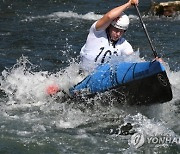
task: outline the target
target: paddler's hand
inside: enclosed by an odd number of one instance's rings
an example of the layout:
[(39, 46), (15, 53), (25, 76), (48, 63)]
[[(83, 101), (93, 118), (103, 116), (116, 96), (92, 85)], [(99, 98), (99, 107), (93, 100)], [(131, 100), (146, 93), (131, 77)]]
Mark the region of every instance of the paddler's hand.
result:
[(163, 58), (157, 57), (153, 60), (160, 61), (158, 62), (163, 63), (165, 62), (161, 59)]
[(129, 3), (132, 5), (130, 6), (138, 5), (139, 1), (140, 0), (129, 0)]

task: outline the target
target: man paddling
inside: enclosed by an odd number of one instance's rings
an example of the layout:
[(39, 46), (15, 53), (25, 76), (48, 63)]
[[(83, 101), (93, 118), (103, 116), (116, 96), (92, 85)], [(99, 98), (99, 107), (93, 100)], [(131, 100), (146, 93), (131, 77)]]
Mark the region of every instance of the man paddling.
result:
[[(129, 24), (129, 19), (127, 15), (123, 12), (125, 11), (132, 6), (136, 6), (136, 9), (138, 4), (138, 0), (129, 0), (128, 2), (120, 6), (114, 8), (108, 12), (100, 19), (94, 23), (93, 23), (91, 27), (85, 44), (82, 48), (80, 53), (81, 59), (81, 67), (84, 73), (82, 74), (88, 74), (94, 70), (98, 65), (108, 62), (112, 57), (113, 56), (122, 57), (130, 55), (134, 52), (132, 46), (122, 37), (128, 28)], [(46, 88), (46, 93), (49, 95), (53, 95), (63, 90), (56, 84), (52, 85), (51, 85)], [(159, 58), (155, 56), (155, 60), (162, 62), (162, 59)]]
[[(138, 0), (129, 0), (128, 2), (111, 10), (105, 14), (102, 18), (95, 22), (91, 27), (85, 44), (82, 48), (80, 53), (81, 59), (81, 67), (83, 71), (91, 72), (96, 67), (100, 64), (107, 62), (110, 60), (111, 56), (119, 56), (130, 55), (134, 52), (132, 46), (122, 37), (128, 28), (129, 24), (129, 17), (123, 12), (132, 6), (136, 5), (138, 4)], [(51, 85), (46, 88), (46, 93), (49, 95), (53, 95), (57, 93), (62, 89), (56, 84), (52, 85)]]
[(83, 70), (87, 71), (91, 71), (100, 64), (104, 63), (109, 61), (112, 56), (123, 56), (130, 55), (133, 53), (133, 49), (131, 45), (122, 37), (128, 28), (129, 24), (129, 20), (128, 16), (123, 12), (132, 6), (133, 6), (138, 4), (138, 0), (129, 0), (128, 2), (111, 10), (105, 14), (102, 18), (95, 22), (91, 27), (85, 44), (82, 48), (80, 53), (81, 59), (81, 66)]

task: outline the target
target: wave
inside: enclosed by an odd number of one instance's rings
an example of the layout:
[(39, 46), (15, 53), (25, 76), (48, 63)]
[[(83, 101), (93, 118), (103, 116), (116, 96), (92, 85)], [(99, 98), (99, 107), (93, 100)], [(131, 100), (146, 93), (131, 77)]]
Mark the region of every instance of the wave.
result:
[[(61, 12), (62, 11), (58, 12), (55, 12), (47, 15), (39, 16), (29, 16), (26, 18), (20, 21), (25, 22), (31, 22), (38, 19), (42, 19), (57, 20), (64, 18), (70, 18), (86, 20), (92, 20), (94, 21), (99, 19), (104, 15), (98, 14), (93, 13), (95, 12), (89, 12), (85, 14), (79, 14), (75, 12), (71, 11), (65, 12)], [(168, 20), (179, 21), (180, 19), (180, 15), (179, 15), (172, 17), (159, 16), (147, 15), (143, 15), (142, 18), (148, 20)], [(129, 16), (130, 20), (139, 20), (139, 19), (138, 15), (131, 14), (127, 15)]]
[(72, 18), (76, 19), (91, 20), (97, 20), (101, 18), (103, 16), (101, 15), (95, 14), (94, 12), (90, 12), (86, 14), (82, 15), (84, 14), (79, 14), (75, 12), (69, 11), (67, 12), (55, 12), (51, 14), (43, 16), (36, 16), (26, 17), (28, 18), (21, 20), (24, 21), (30, 21), (30, 22), (34, 20), (41, 19), (52, 19), (57, 20), (63, 18)]
[[(24, 102), (24, 100), (30, 101), (34, 102), (43, 101), (47, 99), (46, 87), (53, 84), (57, 84), (60, 88), (64, 89), (66, 93), (69, 93), (69, 88), (76, 84), (82, 80), (83, 80), (83, 76), (79, 75), (79, 64), (75, 62), (72, 62), (67, 68), (60, 70), (60, 71), (53, 74), (47, 71), (44, 71), (36, 72), (32, 70), (37, 66), (35, 66), (28, 61), (27, 57), (22, 56), (12, 68), (3, 71), (1, 76), (0, 79), (0, 85), (1, 83), (0, 89), (4, 91), (9, 98), (9, 100), (13, 102), (16, 101)], [(165, 64), (167, 74), (169, 78), (171, 84), (173, 88), (174, 100), (179, 100), (179, 96), (178, 94), (180, 90), (180, 71), (176, 72), (175, 71), (171, 71), (168, 64)], [(135, 52), (137, 53), (127, 58), (126, 61), (138, 61), (142, 60), (139, 57), (139, 52)], [(116, 62), (117, 59), (113, 59), (112, 62)], [(57, 97), (60, 97), (64, 96), (63, 94), (59, 96)]]
[[(142, 106), (127, 106), (126, 104), (118, 107), (111, 105), (105, 105), (106, 101), (100, 95), (91, 100), (87, 100), (87, 102), (83, 104), (76, 101), (72, 102), (62, 101), (61, 96), (55, 97), (48, 97), (45, 90), (49, 84), (56, 83), (67, 89), (77, 79), (77, 75), (78, 65), (73, 63), (65, 69), (54, 74), (44, 71), (35, 72), (33, 69), (33, 64), (25, 57), (21, 57), (15, 65), (10, 69), (3, 71), (0, 80), (0, 89), (6, 93), (7, 100), (1, 96), (0, 107), (0, 113), (1, 121), (3, 121), (3, 126), (1, 126), (1, 132), (11, 133), (15, 138), (20, 138), (23, 143), (31, 142), (36, 144), (40, 140), (44, 143), (44, 138), (48, 138), (49, 142), (59, 143), (59, 136), (56, 134), (68, 134), (70, 129), (75, 133), (72, 139), (76, 140), (80, 138), (84, 138), (89, 139), (94, 138), (93, 134), (103, 134), (107, 133), (112, 138), (119, 136), (123, 143), (123, 145), (130, 144), (132, 138), (126, 137), (126, 139), (120, 135), (121, 126), (127, 123), (131, 123), (133, 127), (134, 132), (141, 134), (142, 133), (147, 142), (147, 138), (155, 136), (171, 136), (174, 138), (180, 138), (174, 130), (177, 126), (179, 118), (176, 119), (175, 112), (180, 112), (173, 103), (173, 101), (162, 104), (159, 104), (146, 107)], [(178, 76), (180, 72), (171, 72), (170, 76), (170, 80), (178, 89), (180, 82)], [(113, 103), (112, 98), (108, 103)], [(146, 143), (143, 147), (147, 148)], [(179, 98), (179, 94), (175, 97)], [(94, 102), (93, 106), (89, 106)], [(57, 131), (61, 133), (53, 133)], [(171, 124), (172, 120), (174, 124)], [(19, 125), (17, 128), (17, 122)], [(162, 119), (158, 120), (155, 119)]]
[[(99, 19), (104, 15), (98, 14), (93, 13), (95, 12), (89, 12), (83, 15), (84, 14), (79, 14), (75, 12), (71, 11), (67, 11), (69, 12), (55, 12), (51, 14), (42, 16), (30, 16), (25, 19), (21, 20), (23, 21), (26, 22), (24, 21), (28, 21), (30, 22), (34, 20), (41, 19), (47, 19), (54, 20), (52, 19), (56, 20), (64, 18), (72, 18), (77, 19), (88, 20), (92, 20), (94, 21)], [(129, 18), (133, 20), (138, 20), (138, 16), (136, 15), (129, 15)]]

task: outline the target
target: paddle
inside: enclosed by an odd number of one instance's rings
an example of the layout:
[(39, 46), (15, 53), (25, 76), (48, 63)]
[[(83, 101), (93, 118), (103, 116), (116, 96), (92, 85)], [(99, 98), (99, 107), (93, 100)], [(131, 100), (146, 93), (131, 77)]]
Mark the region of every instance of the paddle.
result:
[(149, 35), (146, 27), (142, 19), (139, 9), (137, 5), (134, 5), (136, 9), (141, 23), (147, 37), (150, 44), (151, 48), (153, 52), (154, 57), (157, 58), (157, 56), (158, 58), (157, 53), (153, 45)]

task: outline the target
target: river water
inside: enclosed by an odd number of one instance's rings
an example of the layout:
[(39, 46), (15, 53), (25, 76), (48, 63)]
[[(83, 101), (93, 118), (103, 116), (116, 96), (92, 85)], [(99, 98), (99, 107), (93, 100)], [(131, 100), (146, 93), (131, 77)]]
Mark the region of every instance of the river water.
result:
[[(150, 7), (150, 0), (140, 0), (139, 8), (142, 14), (150, 36), (157, 51), (163, 58), (166, 63), (166, 71), (172, 86), (173, 96), (173, 100), (165, 103), (147, 106), (130, 106), (126, 104), (114, 105), (113, 99), (107, 101), (106, 97), (100, 95), (83, 103), (63, 98), (60, 94), (54, 97), (47, 96), (45, 88), (49, 85), (55, 83), (66, 90), (75, 82), (79, 79), (77, 75), (78, 70), (79, 54), (81, 48), (85, 42), (89, 28), (93, 22), (101, 17), (105, 12), (123, 2), (124, 1), (102, 0), (75, 0), (0, 0), (0, 69), (1, 73), (0, 78), (1, 87), (0, 98), (0, 153), (18, 154), (27, 153), (89, 153), (122, 153), (173, 154), (180, 153), (180, 124), (179, 120), (180, 106), (180, 52), (179, 48), (180, 32), (180, 16), (168, 17), (159, 17), (146, 14)], [(126, 12), (131, 19), (131, 23), (125, 37), (132, 45), (137, 54), (134, 60), (138, 57), (147, 61), (153, 59), (152, 51), (140, 23), (135, 9), (131, 8)], [(128, 123), (131, 123), (135, 134), (121, 135), (121, 127)]]

